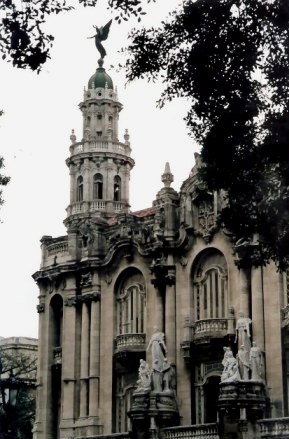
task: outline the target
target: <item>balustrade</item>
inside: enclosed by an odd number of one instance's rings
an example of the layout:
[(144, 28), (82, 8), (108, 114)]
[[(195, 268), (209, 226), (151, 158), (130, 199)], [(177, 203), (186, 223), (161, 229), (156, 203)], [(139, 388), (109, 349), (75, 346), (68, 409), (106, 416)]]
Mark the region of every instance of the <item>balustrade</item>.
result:
[(162, 439), (189, 439), (193, 438), (198, 439), (219, 439), (219, 437), (216, 424), (199, 424), (201, 425), (182, 426), (178, 427), (166, 428), (162, 430)]
[(228, 319), (218, 319), (210, 318), (212, 319), (207, 319), (196, 321), (193, 326), (194, 330), (194, 339), (196, 339), (204, 337), (223, 337), (227, 335), (228, 331)]
[(130, 150), (129, 146), (121, 142), (113, 141), (98, 140), (96, 141), (90, 141), (82, 143), (74, 144), (70, 146), (71, 155), (73, 155), (85, 152), (97, 151), (101, 152), (102, 151), (113, 152), (128, 156), (130, 156)]
[(283, 417), (285, 418), (280, 418), (264, 419), (258, 422), (260, 429), (261, 438), (265, 439), (278, 438), (288, 438), (289, 434), (289, 417)]
[(132, 334), (122, 334), (117, 336), (116, 339), (116, 350), (118, 350), (131, 347), (137, 348), (141, 348), (143, 349), (146, 343), (146, 335), (143, 333), (134, 333)]
[(67, 253), (68, 251), (68, 243), (66, 239), (65, 241), (57, 242), (51, 244), (47, 246), (48, 257), (49, 256), (53, 256), (57, 254)]

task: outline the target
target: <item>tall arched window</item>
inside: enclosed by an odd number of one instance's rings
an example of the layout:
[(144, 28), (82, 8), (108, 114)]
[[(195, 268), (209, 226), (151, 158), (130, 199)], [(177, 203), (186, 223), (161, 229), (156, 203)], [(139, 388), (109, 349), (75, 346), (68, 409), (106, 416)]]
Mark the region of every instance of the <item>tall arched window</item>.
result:
[(216, 250), (211, 250), (211, 252), (202, 255), (195, 267), (193, 275), (193, 298), (194, 320), (226, 318), (228, 311), (227, 282), (227, 274), (225, 258), (221, 253)]
[(139, 333), (145, 333), (145, 291), (143, 285), (136, 283), (128, 288), (120, 291), (117, 298), (117, 306), (118, 310), (117, 314), (118, 318), (118, 335), (126, 334)]
[(119, 176), (115, 176), (114, 179), (114, 201), (120, 201), (121, 199), (121, 178)]
[(93, 199), (103, 199), (103, 176), (100, 174), (98, 173), (94, 175), (93, 180)]
[(76, 197), (76, 201), (81, 202), (79, 201), (83, 201), (83, 177), (81, 176), (80, 175), (77, 179), (77, 186)]

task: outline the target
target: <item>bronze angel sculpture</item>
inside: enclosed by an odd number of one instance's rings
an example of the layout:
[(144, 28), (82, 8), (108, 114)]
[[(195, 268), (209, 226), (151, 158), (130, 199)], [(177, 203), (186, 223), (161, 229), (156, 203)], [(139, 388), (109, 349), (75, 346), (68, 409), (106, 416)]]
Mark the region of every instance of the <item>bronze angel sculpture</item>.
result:
[(108, 36), (111, 23), (112, 23), (112, 20), (110, 20), (105, 26), (101, 26), (99, 29), (97, 26), (92, 26), (95, 28), (96, 32), (97, 33), (93, 36), (87, 38), (94, 38), (96, 47), (100, 54), (102, 60), (106, 55), (106, 51), (102, 44), (102, 41), (106, 40)]

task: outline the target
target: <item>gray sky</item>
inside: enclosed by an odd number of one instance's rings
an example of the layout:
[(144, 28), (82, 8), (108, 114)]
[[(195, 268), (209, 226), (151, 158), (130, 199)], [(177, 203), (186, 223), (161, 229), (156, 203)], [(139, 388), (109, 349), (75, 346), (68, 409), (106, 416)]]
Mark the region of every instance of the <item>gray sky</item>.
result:
[[(11, 176), (11, 182), (4, 190), (5, 204), (0, 210), (0, 216), (3, 222), (0, 226), (0, 265), (1, 269), (0, 284), (0, 336), (23, 336), (38, 337), (38, 316), (36, 312), (38, 289), (31, 276), (40, 266), (40, 238), (44, 235), (60, 236), (66, 233), (62, 222), (66, 216), (65, 209), (69, 202), (69, 176), (65, 161), (69, 154), (71, 128), (75, 129), (78, 141), (82, 136), (82, 117), (77, 105), (81, 102), (84, 88), (97, 67), (98, 53), (95, 48), (93, 39), (86, 39), (93, 34), (93, 25), (104, 25), (111, 17), (111, 13), (105, 8), (106, 0), (99, 0), (99, 6), (94, 9), (79, 8), (75, 11), (51, 18), (46, 26), (56, 37), (51, 58), (39, 75), (27, 70), (17, 70), (0, 60), (0, 107), (6, 112), (0, 119), (0, 154), (5, 157), (5, 173)], [(123, 61), (118, 51), (127, 41), (126, 35), (130, 27), (138, 25), (136, 21), (120, 24), (113, 22), (109, 37), (105, 44), (107, 55), (104, 66), (118, 88), (119, 99), (124, 107), (120, 115), (119, 136), (122, 142), (125, 128), (129, 130), (133, 157), (137, 163), (131, 174), (130, 199), (132, 211), (151, 206), (157, 192), (162, 187), (161, 178), (166, 160), (170, 162), (175, 181), (172, 186), (178, 191), (183, 180), (187, 178), (194, 162), (194, 153), (197, 149), (188, 134), (183, 119), (189, 104), (181, 99), (169, 104), (163, 109), (156, 109), (156, 101), (160, 96), (162, 85), (138, 81), (125, 87), (124, 74), (108, 68)], [(152, 4), (149, 13), (144, 19), (144, 24), (152, 25), (157, 23), (178, 4), (178, 0), (158, 0), (157, 4)]]

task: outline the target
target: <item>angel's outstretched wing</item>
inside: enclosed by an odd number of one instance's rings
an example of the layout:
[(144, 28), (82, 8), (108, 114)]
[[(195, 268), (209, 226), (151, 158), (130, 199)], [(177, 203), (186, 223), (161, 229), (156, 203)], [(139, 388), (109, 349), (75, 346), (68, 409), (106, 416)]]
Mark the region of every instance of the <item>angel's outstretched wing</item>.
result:
[(112, 22), (112, 18), (107, 24), (99, 29), (99, 39), (102, 41), (106, 40), (108, 36), (110, 28)]

